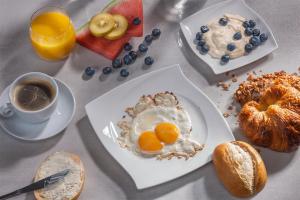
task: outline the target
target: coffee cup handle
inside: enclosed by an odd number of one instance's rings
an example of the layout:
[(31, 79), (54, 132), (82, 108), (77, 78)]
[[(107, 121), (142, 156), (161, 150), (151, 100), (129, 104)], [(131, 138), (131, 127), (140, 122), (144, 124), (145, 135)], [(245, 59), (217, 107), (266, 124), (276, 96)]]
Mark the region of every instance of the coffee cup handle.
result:
[(8, 118), (14, 115), (13, 107), (12, 107), (11, 103), (6, 103), (0, 106), (0, 115), (5, 118)]

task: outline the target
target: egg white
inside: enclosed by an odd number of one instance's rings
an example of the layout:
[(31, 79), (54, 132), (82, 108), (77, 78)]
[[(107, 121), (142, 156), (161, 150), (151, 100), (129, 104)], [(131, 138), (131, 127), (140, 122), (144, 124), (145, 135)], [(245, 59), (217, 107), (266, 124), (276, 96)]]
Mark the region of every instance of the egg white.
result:
[(167, 107), (157, 106), (145, 110), (137, 115), (134, 119), (131, 126), (130, 134), (130, 138), (133, 143), (137, 144), (139, 136), (144, 132), (147, 131), (154, 131), (157, 124), (161, 123), (162, 122), (166, 122), (171, 123), (177, 126), (177, 127), (180, 131), (180, 135), (179, 138), (181, 138), (189, 135), (191, 130), (192, 126), (191, 120), (188, 114), (188, 113), (183, 110), (180, 110), (175, 107)]

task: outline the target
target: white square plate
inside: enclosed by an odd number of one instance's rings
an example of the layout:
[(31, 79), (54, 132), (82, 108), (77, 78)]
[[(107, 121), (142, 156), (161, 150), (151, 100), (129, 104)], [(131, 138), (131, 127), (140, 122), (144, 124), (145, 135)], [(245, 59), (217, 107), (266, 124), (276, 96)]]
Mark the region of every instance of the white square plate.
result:
[[(183, 74), (178, 64), (146, 74), (128, 82), (95, 99), (86, 105), (86, 111), (89, 119), (99, 139), (107, 150), (120, 164), (129, 174), (133, 179), (138, 189), (141, 189), (157, 185), (171, 180), (186, 174), (202, 166), (211, 160), (211, 155), (216, 145), (228, 141), (234, 140), (231, 130), (222, 115), (208, 97), (198, 88), (193, 85)], [(173, 91), (179, 100), (190, 115), (193, 127), (192, 134), (192, 138), (205, 145), (204, 149), (188, 160), (180, 159), (164, 160), (160, 161), (155, 158), (146, 158), (140, 157), (125, 149), (121, 148), (116, 140), (120, 131), (116, 125), (123, 117), (125, 108), (136, 104), (140, 96), (147, 94), (154, 94), (163, 91)]]
[[(180, 23), (181, 29), (189, 45), (196, 55), (209, 65), (215, 74), (220, 74), (240, 67), (246, 65), (259, 59), (267, 55), (273, 51), (278, 48), (276, 41), (270, 28), (264, 20), (252, 9), (242, 0), (229, 0), (214, 5), (205, 9), (201, 10), (190, 16), (185, 19)], [(229, 13), (241, 15), (247, 19), (254, 19), (261, 32), (262, 33), (266, 33), (269, 37), (267, 41), (254, 50), (249, 54), (229, 61), (226, 65), (221, 65), (219, 59), (212, 58), (209, 54), (203, 55), (200, 54), (195, 45), (194, 40), (197, 32), (199, 32), (202, 25), (206, 25), (209, 21), (213, 19), (222, 17), (224, 13)]]

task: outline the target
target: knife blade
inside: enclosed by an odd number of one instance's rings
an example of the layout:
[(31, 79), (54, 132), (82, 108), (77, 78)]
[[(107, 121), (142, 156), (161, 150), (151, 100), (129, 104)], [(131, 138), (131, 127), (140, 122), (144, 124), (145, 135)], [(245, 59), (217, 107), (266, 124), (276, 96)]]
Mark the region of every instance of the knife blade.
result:
[(0, 196), (0, 200), (7, 199), (21, 194), (44, 188), (48, 186), (56, 183), (61, 180), (69, 173), (70, 169), (67, 169), (62, 171), (47, 177), (31, 184), (27, 186), (20, 189), (14, 191), (10, 193)]

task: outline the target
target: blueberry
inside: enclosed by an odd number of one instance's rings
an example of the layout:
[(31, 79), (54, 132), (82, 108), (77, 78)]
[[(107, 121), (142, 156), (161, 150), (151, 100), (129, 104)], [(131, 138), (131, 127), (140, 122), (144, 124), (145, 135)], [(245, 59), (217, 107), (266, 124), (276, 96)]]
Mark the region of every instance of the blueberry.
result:
[(209, 29), (205, 24), (203, 27), (202, 25), (200, 29), (202, 33), (205, 33), (209, 31)]
[(219, 20), (219, 24), (223, 26), (226, 26), (228, 22), (226, 18), (220, 18)]
[(197, 46), (202, 46), (206, 43), (204, 39), (200, 39), (197, 43)]
[(95, 68), (91, 67), (87, 67), (85, 70), (85, 74), (88, 76), (93, 76), (94, 75), (96, 71)]
[(202, 39), (203, 34), (201, 32), (197, 32), (196, 36), (196, 40), (198, 40)]
[(229, 62), (230, 58), (230, 56), (228, 55), (223, 55), (221, 58), (221, 64), (225, 64)]
[(227, 45), (227, 50), (232, 51), (236, 48), (235, 44), (231, 43)]
[(256, 26), (256, 22), (253, 20), (249, 20), (249, 26), (250, 28), (254, 28)]
[(120, 76), (123, 77), (128, 77), (129, 73), (127, 69), (122, 69), (120, 72)]
[(251, 36), (253, 33), (253, 29), (248, 27), (248, 28), (245, 29), (245, 33), (247, 36)]
[(206, 53), (209, 51), (209, 46), (206, 44), (202, 46), (201, 47), (200, 51), (205, 54)]
[(137, 17), (133, 19), (133, 24), (135, 25), (139, 25), (141, 22), (141, 20)]
[(254, 29), (253, 30), (253, 36), (259, 36), (260, 34), (260, 30), (256, 28)]
[(268, 35), (264, 33), (263, 32), (260, 36), (260, 40), (261, 42), (265, 42), (268, 38)]
[(251, 37), (249, 42), (254, 46), (259, 46), (260, 44), (260, 38), (258, 36), (255, 36)]
[(128, 43), (127, 42), (124, 46), (124, 50), (126, 51), (130, 51), (132, 49), (132, 45)]
[(152, 31), (152, 36), (155, 38), (159, 37), (161, 33), (160, 29), (156, 28), (155, 27)]
[(132, 60), (136, 60), (137, 56), (137, 53), (134, 51), (130, 51), (128, 55), (130, 56)]
[(153, 39), (153, 36), (151, 35), (146, 35), (144, 40), (146, 40), (144, 41), (148, 44), (151, 44)]
[(240, 40), (242, 37), (241, 32), (236, 32), (233, 37), (235, 40)]
[(253, 50), (253, 45), (249, 43), (245, 45), (245, 50), (248, 54), (249, 53)]
[(114, 61), (113, 59), (112, 66), (114, 68), (121, 68), (122, 66), (122, 61), (119, 59), (115, 59)]
[(147, 52), (148, 48), (145, 44), (140, 44), (138, 47), (139, 51), (143, 53)]
[(246, 28), (250, 27), (250, 25), (249, 21), (244, 21), (243, 23), (243, 27)]
[(133, 62), (132, 58), (128, 55), (125, 55), (123, 58), (123, 60), (124, 64), (128, 65), (132, 63)]
[(112, 68), (110, 67), (104, 67), (102, 71), (104, 75), (105, 74), (106, 75), (111, 73), (112, 72)]
[(155, 60), (151, 57), (149, 56), (144, 59), (144, 63), (147, 65), (152, 65), (154, 61)]

